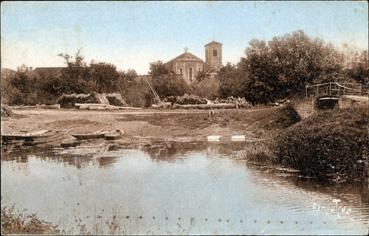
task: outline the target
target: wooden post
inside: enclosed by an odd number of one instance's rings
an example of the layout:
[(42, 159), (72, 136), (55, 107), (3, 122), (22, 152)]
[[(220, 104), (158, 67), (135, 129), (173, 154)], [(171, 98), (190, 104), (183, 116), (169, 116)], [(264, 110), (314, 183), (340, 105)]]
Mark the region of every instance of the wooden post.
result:
[(319, 96), (319, 87), (318, 89), (319, 85), (320, 84), (315, 85), (317, 86), (316, 95), (317, 96)]
[(305, 94), (307, 98), (308, 96), (308, 86), (306, 86), (305, 89)]

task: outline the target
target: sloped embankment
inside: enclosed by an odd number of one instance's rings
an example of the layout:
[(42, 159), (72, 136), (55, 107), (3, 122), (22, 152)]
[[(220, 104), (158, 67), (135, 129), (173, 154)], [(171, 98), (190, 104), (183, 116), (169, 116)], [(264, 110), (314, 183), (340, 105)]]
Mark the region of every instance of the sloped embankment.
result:
[(260, 129), (261, 128), (262, 128), (270, 130), (275, 129), (283, 129), (288, 127), (300, 121), (301, 119), (300, 115), (298, 113), (294, 108), (292, 105), (289, 104), (284, 106), (276, 108), (277, 109), (272, 109), (264, 114), (264, 117), (260, 117), (256, 123)]
[(275, 156), (274, 162), (300, 170), (301, 174), (317, 177), (334, 179), (338, 182), (354, 181), (357, 182), (365, 182), (368, 178), (369, 167), (367, 162), (369, 150), (368, 123), (368, 107), (362, 106), (336, 111), (330, 111), (314, 115), (288, 128), (283, 132), (277, 136), (274, 150)]

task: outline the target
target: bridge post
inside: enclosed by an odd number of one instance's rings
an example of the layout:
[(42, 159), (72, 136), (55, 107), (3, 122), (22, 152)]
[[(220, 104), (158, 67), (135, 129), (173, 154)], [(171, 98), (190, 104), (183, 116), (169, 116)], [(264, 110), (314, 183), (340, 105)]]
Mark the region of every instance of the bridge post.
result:
[(309, 85), (305, 86), (305, 96), (308, 97), (308, 86)]
[(316, 87), (317, 85), (316, 96), (319, 96), (319, 85), (320, 84), (316, 85)]

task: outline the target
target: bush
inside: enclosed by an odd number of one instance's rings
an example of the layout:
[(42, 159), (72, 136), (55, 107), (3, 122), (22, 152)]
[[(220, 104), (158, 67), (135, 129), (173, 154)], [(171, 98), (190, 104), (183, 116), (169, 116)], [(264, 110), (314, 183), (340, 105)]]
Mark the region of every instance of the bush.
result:
[(63, 109), (64, 108), (74, 108), (75, 104), (78, 103), (102, 103), (99, 94), (95, 93), (89, 94), (77, 94), (73, 93), (75, 94), (63, 94), (57, 101)]
[(127, 106), (127, 104), (123, 99), (120, 93), (111, 93), (109, 94), (103, 94), (103, 96), (105, 96), (108, 101), (110, 105), (121, 106)]
[(192, 104), (207, 104), (207, 100), (206, 99), (193, 94), (190, 95), (186, 94), (182, 95), (184, 96), (169, 96), (164, 99), (164, 102), (176, 103), (181, 105)]
[(368, 174), (368, 167), (365, 166), (365, 158), (367, 158), (369, 146), (369, 140), (367, 131), (368, 127), (368, 107), (358, 107), (336, 111), (328, 111), (308, 118), (300, 123), (290, 127), (282, 134), (278, 136), (276, 143), (276, 157), (275, 162), (284, 165), (300, 170), (302, 174), (321, 178), (330, 177), (338, 181), (356, 181), (367, 180)]

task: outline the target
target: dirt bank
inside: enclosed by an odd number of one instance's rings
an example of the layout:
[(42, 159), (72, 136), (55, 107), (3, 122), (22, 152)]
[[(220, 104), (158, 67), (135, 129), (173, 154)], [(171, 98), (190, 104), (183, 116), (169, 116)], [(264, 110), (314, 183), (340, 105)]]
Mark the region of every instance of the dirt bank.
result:
[[(117, 129), (122, 129), (125, 133), (123, 140), (131, 142), (154, 139), (160, 139), (166, 141), (203, 141), (209, 135), (220, 135), (227, 136), (237, 134), (243, 134), (250, 138), (262, 138), (279, 129), (286, 127), (280, 122), (286, 122), (282, 115), (277, 115), (284, 113), (284, 108), (279, 107), (274, 108), (244, 109), (238, 109), (216, 110), (213, 118), (209, 117), (208, 111), (196, 110), (154, 110), (130, 111), (86, 111), (67, 109), (54, 110), (34, 109), (14, 110), (21, 117), (16, 119), (3, 117), (2, 122), (2, 133), (5, 134), (43, 130), (55, 130), (64, 131), (69, 134), (78, 133), (91, 133), (100, 130), (109, 131)], [(287, 126), (295, 122), (289, 120)]]

